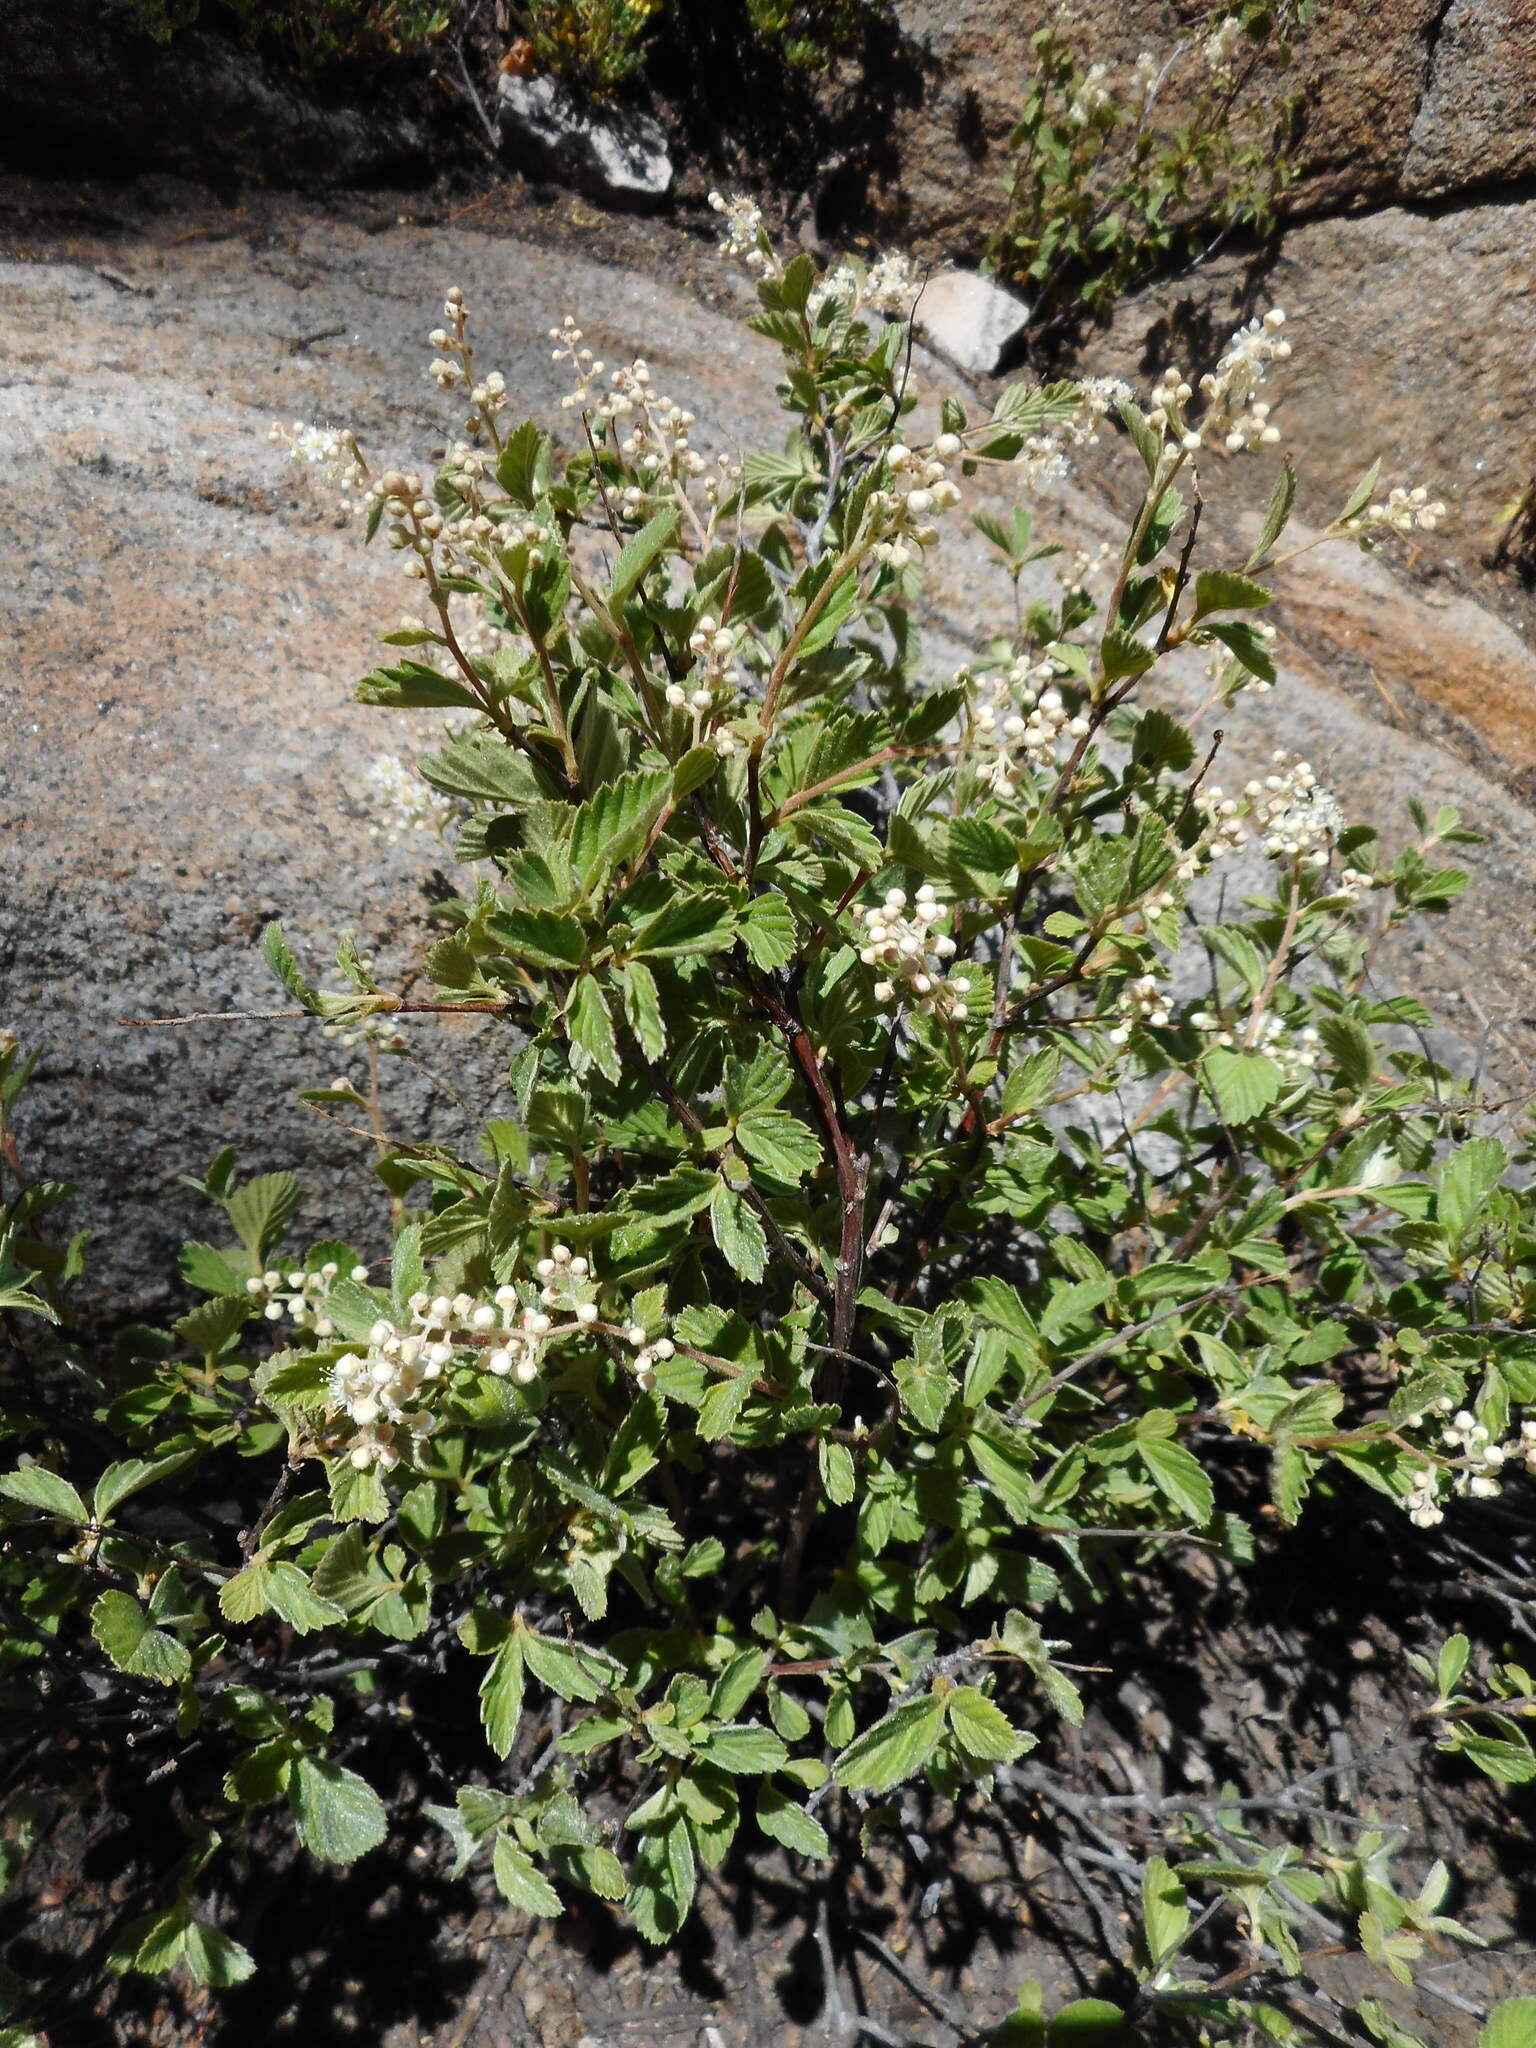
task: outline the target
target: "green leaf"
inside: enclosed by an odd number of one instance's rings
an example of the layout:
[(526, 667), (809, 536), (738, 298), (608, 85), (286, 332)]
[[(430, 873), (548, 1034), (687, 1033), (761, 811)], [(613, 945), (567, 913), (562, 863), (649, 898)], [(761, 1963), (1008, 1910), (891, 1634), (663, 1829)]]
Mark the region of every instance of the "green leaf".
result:
[(796, 949), (796, 929), (793, 914), (787, 902), (778, 895), (763, 895), (752, 899), (741, 921), (740, 934), (742, 944), (755, 965), (765, 971), (773, 971), (786, 965), (794, 958)]
[(1195, 755), (1195, 745), (1192, 735), (1180, 722), (1161, 709), (1153, 708), (1144, 712), (1137, 723), (1132, 745), (1133, 760), (1155, 772), (1166, 768), (1178, 773), (1191, 766)]
[(956, 1391), (956, 1379), (943, 1363), (942, 1356), (931, 1351), (921, 1358), (913, 1357), (898, 1361), (894, 1370), (901, 1405), (922, 1430), (935, 1433), (941, 1428), (945, 1414)]
[(718, 1181), (709, 1203), (712, 1234), (716, 1244), (736, 1273), (751, 1281), (761, 1280), (766, 1267), (767, 1237), (761, 1221), (742, 1196), (723, 1181)]
[(197, 1454), (191, 1450), (183, 1450), (157, 1460), (130, 1459), (107, 1467), (97, 1482), (93, 1495), (93, 1513), (97, 1523), (105, 1523), (125, 1500), (157, 1480), (183, 1468)]
[(849, 1743), (834, 1760), (833, 1773), (838, 1783), (849, 1789), (884, 1793), (919, 1772), (932, 1756), (943, 1733), (945, 1717), (944, 1701), (930, 1694), (897, 1708)]
[(521, 1717), (524, 1692), (524, 1664), (521, 1631), (513, 1631), (496, 1652), (479, 1688), (481, 1719), (489, 1745), (498, 1757), (505, 1759), (511, 1754)]
[(1200, 1528), (1209, 1522), (1214, 1509), (1214, 1495), (1210, 1480), (1196, 1457), (1183, 1445), (1163, 1439), (1149, 1437), (1137, 1440), (1137, 1451), (1158, 1488)]
[(1196, 576), (1194, 617), (1198, 619), (1214, 612), (1254, 609), (1266, 606), (1273, 601), (1273, 592), (1236, 572), (1216, 569), (1202, 571)]
[(300, 1184), (292, 1173), (273, 1173), (256, 1177), (244, 1184), (230, 1196), (225, 1205), (230, 1220), (246, 1249), (256, 1261), (264, 1262), (269, 1248), (281, 1239), (296, 1212), (300, 1196)]
[(1505, 2000), (1492, 2010), (1480, 2037), (1479, 2048), (1536, 2048), (1536, 1998), (1517, 1997)]
[(1108, 682), (1139, 676), (1152, 667), (1157, 658), (1153, 650), (1126, 632), (1116, 629), (1105, 634), (1101, 651), (1104, 679)]
[(291, 1561), (278, 1561), (265, 1565), (265, 1596), (268, 1606), (299, 1633), (307, 1633), (345, 1620), (345, 1610), (315, 1592), (303, 1571)]
[(1436, 1675), (1438, 1694), (1442, 1700), (1451, 1698), (1467, 1667), (1470, 1654), (1470, 1641), (1464, 1634), (1456, 1634), (1447, 1640), (1439, 1652)]
[(70, 1522), (85, 1526), (91, 1518), (84, 1501), (74, 1487), (59, 1475), (42, 1466), (30, 1465), (0, 1476), (0, 1494), (25, 1506), (33, 1507)]
[(189, 1675), (192, 1661), (184, 1645), (168, 1632), (154, 1628), (140, 1604), (124, 1591), (110, 1590), (101, 1594), (92, 1608), (91, 1631), (101, 1649), (120, 1671), (167, 1685), (174, 1685)]
[(763, 1833), (790, 1850), (818, 1861), (829, 1860), (830, 1844), (824, 1827), (816, 1818), (769, 1783), (765, 1781), (759, 1789), (756, 1804), (756, 1818)]
[(287, 1791), (302, 1843), (319, 1860), (340, 1864), (350, 1863), (385, 1841), (388, 1831), (387, 1813), (377, 1793), (362, 1777), (330, 1760), (303, 1754), (295, 1757)]
[(1454, 1241), (1461, 1239), (1476, 1219), (1507, 1171), (1508, 1157), (1503, 1144), (1494, 1137), (1475, 1138), (1459, 1147), (1440, 1169), (1437, 1217)]
[(1381, 473), (1381, 463), (1378, 459), (1359, 481), (1351, 493), (1338, 517), (1339, 522), (1343, 523), (1355, 517), (1368, 506), (1375, 492)]
[(736, 1775), (759, 1775), (775, 1771), (788, 1761), (788, 1752), (781, 1738), (770, 1729), (753, 1724), (727, 1724), (714, 1727), (699, 1745), (698, 1755), (715, 1768)]
[(1536, 1756), (1521, 1731), (1508, 1724), (1512, 1731), (1508, 1736), (1459, 1735), (1454, 1747), (1488, 1777), (1505, 1784), (1524, 1784), (1536, 1779)]
[(657, 514), (626, 542), (615, 564), (609, 593), (610, 603), (616, 607), (629, 596), (648, 572), (675, 543), (680, 513), (674, 508), (669, 508)]
[(586, 956), (586, 936), (577, 920), (545, 910), (499, 910), (485, 918), (485, 929), (518, 961), (538, 967), (562, 969), (580, 968)]
[(1259, 539), (1246, 565), (1251, 568), (1260, 563), (1279, 538), (1288, 522), (1296, 495), (1296, 475), (1288, 458), (1272, 492)]
[(618, 1081), (622, 1071), (612, 1016), (605, 993), (593, 975), (581, 975), (575, 983), (565, 1013), (566, 1029), (574, 1052), (582, 1056), (572, 1062), (579, 1074), (587, 1061), (595, 1065), (611, 1081)]
[(1187, 1901), (1187, 1892), (1166, 1861), (1159, 1855), (1148, 1859), (1143, 1875), (1142, 1899), (1149, 1964), (1155, 1966), (1172, 1956), (1188, 1931), (1192, 1917)]
[(984, 1762), (1012, 1762), (1033, 1745), (1033, 1739), (1016, 1730), (993, 1701), (973, 1687), (961, 1686), (948, 1695), (945, 1705), (951, 1730), (960, 1747), (972, 1758)]
[(821, 1163), (821, 1146), (814, 1132), (789, 1112), (778, 1108), (758, 1108), (739, 1117), (734, 1134), (744, 1153), (779, 1179), (796, 1184)]
[(493, 1873), (498, 1887), (508, 1902), (523, 1911), (540, 1917), (557, 1918), (563, 1910), (558, 1894), (525, 1852), (516, 1846), (504, 1831), (497, 1834), (493, 1849)]
[(626, 1020), (646, 1057), (654, 1062), (664, 1057), (667, 1042), (665, 1025), (654, 975), (642, 961), (630, 961), (619, 972)]
[(1220, 1116), (1227, 1124), (1241, 1124), (1263, 1114), (1280, 1095), (1283, 1077), (1274, 1061), (1260, 1054), (1213, 1047), (1205, 1054), (1201, 1063), (1203, 1073), (1213, 1092)]
[(696, 1424), (698, 1434), (706, 1441), (718, 1441), (728, 1436), (738, 1422), (751, 1390), (751, 1378), (748, 1373), (716, 1380), (707, 1390), (699, 1406)]
[(255, 1972), (255, 1960), (243, 1945), (205, 1923), (190, 1921), (185, 1928), (181, 1958), (198, 1982), (216, 1988), (226, 1988), (245, 1981)]
[(1268, 643), (1253, 623), (1240, 620), (1214, 619), (1203, 628), (1224, 645), (1239, 663), (1251, 674), (1271, 685), (1276, 681), (1278, 672)]
[(521, 1637), (526, 1668), (544, 1685), (566, 1701), (597, 1702), (620, 1679), (620, 1671), (602, 1652), (577, 1646), (555, 1637), (525, 1629)]
[(280, 922), (273, 921), (266, 924), (261, 941), (264, 958), (290, 995), (305, 1010), (315, 1014), (319, 1008), (318, 996), (303, 979), (287, 943)]

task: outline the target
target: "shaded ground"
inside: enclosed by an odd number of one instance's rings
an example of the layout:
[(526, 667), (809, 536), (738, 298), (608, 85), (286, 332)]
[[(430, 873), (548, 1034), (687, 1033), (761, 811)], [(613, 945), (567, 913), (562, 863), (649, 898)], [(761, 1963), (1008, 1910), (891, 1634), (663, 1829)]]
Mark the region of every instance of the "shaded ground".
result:
[[(1484, 1640), (1530, 1643), (1536, 1506), (1529, 1486), (1426, 1537), (1347, 1490), (1238, 1580), (1192, 1543), (1143, 1556), (1117, 1591), (1110, 1544), (1084, 1547), (1104, 1605), (1046, 1621), (1071, 1637), (1090, 1709), (1080, 1735), (1052, 1733), (1034, 1757), (1004, 1774), (993, 1803), (959, 1812), (905, 1798), (864, 1860), (850, 1813), (838, 1863), (820, 1886), (799, 1883), (780, 1855), (736, 1855), (702, 1890), (700, 1916), (674, 1951), (652, 1955), (612, 1909), (581, 1897), (558, 1923), (530, 1923), (499, 1900), (485, 1876), (449, 1880), (432, 1824), (409, 1820), (398, 1844), (339, 1875), (291, 1859), (275, 1829), (226, 1893), (227, 1925), (259, 1955), (282, 1963), (217, 2001), (130, 1979), (104, 1999), (77, 1964), (144, 1871), (143, 1824), (163, 1798), (144, 1783), (158, 1760), (115, 1761), (108, 1811), (124, 1816), (111, 1837), (79, 1806), (42, 1852), (58, 1875), (12, 1963), (59, 1976), (46, 2019), (68, 2048), (186, 2048), (290, 2040), (311, 2048), (657, 2048), (674, 2041), (714, 2048), (788, 2048), (853, 2039), (852, 2017), (869, 2016), (877, 2039), (954, 2048), (1002, 2019), (1031, 1975), (1054, 2002), (1086, 1994), (1125, 1998), (1123, 1884), (1134, 1894), (1141, 1859), (1168, 1844), (1164, 1807), (1230, 1786), (1269, 1799), (1312, 1776), (1310, 1798), (1339, 1817), (1315, 1823), (1344, 1850), (1371, 1824), (1402, 1840), (1413, 1878), (1444, 1854), (1459, 1876), (1454, 1907), (1491, 1946), (1479, 1952), (1439, 1943), (1416, 1993), (1390, 1994), (1389, 2006), (1440, 2048), (1473, 2048), (1481, 2007), (1529, 1987), (1536, 1964), (1536, 1883), (1527, 1852), (1536, 1794), (1501, 1795), (1463, 1765), (1438, 1765), (1427, 1744), (1401, 1753), (1423, 1695), (1404, 1667), (1404, 1650), (1464, 1625)], [(425, 1684), (403, 1690), (408, 1714), (368, 1757), (382, 1784), (392, 1765), (408, 1798), (437, 1798), (477, 1737), (474, 1703)], [(1301, 1927), (1326, 1993), (1346, 2001), (1378, 1988), (1357, 1959), (1328, 1960), (1326, 1930)], [(36, 1778), (66, 1784), (82, 1757), (62, 1734)], [(1260, 1810), (1247, 1818), (1259, 1842), (1296, 1838), (1298, 1823)], [(1223, 1490), (1236, 1504), (1249, 1482), (1235, 1470)], [(1137, 2043), (1177, 2039), (1145, 2022)], [(1479, 1566), (1467, 1549), (1495, 1551), (1498, 1567)], [(1216, 1853), (1253, 1853), (1218, 1834)]]

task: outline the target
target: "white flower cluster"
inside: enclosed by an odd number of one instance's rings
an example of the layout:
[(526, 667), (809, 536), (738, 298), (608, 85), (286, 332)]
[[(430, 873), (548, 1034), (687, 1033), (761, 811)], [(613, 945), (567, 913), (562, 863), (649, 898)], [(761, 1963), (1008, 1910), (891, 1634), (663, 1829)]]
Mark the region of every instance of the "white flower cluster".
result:
[(1218, 439), (1231, 452), (1279, 442), (1279, 430), (1270, 423), (1271, 406), (1256, 397), (1271, 364), (1289, 358), (1292, 344), (1280, 334), (1287, 316), (1279, 307), (1255, 317), (1233, 333), (1215, 371), (1204, 375), (1199, 385), (1205, 408), (1197, 426), (1187, 412), (1195, 389), (1176, 365), (1163, 370), (1152, 392), (1148, 419), (1153, 428), (1170, 433), (1184, 450), (1191, 453)]
[(1261, 779), (1251, 780), (1244, 788), (1265, 856), (1281, 862), (1300, 861), (1313, 868), (1327, 867), (1334, 838), (1345, 828), (1345, 820), (1333, 795), (1317, 783), (1315, 772), (1307, 761), (1276, 749), (1273, 772)]
[(1089, 67), (1068, 107), (1068, 119), (1076, 126), (1085, 127), (1093, 123), (1105, 110), (1114, 107), (1113, 93), (1107, 83), (1108, 65), (1098, 61)]
[(721, 252), (729, 258), (742, 261), (748, 269), (758, 272), (776, 268), (775, 259), (765, 244), (765, 230), (761, 208), (743, 195), (726, 196), (713, 189), (708, 195), (709, 206), (724, 219), (725, 231), (720, 243)]
[(1394, 487), (1384, 501), (1372, 503), (1365, 514), (1349, 522), (1351, 532), (1375, 527), (1386, 527), (1398, 531), (1433, 530), (1445, 516), (1447, 508), (1443, 501), (1431, 500), (1427, 487)]
[(367, 770), (368, 802), (375, 821), (369, 826), (370, 836), (382, 838), (388, 844), (396, 844), (409, 833), (424, 832), (442, 838), (454, 819), (454, 808), (450, 801), (434, 789), (397, 756), (381, 752)]
[(1260, 1019), (1256, 1030), (1250, 1025), (1241, 1035), (1226, 1027), (1220, 1013), (1202, 1009), (1189, 1013), (1188, 1022), (1194, 1029), (1211, 1034), (1212, 1046), (1230, 1049), (1242, 1049), (1266, 1055), (1279, 1067), (1286, 1084), (1293, 1084), (1302, 1080), (1315, 1070), (1321, 1051), (1320, 1035), (1314, 1026), (1306, 1026), (1295, 1032), (1274, 1012), (1266, 1012)]
[(867, 268), (845, 260), (815, 283), (807, 300), (807, 313), (813, 320), (828, 303), (836, 303), (849, 318), (866, 309), (890, 317), (904, 316), (910, 307), (914, 289), (914, 278), (908, 257), (892, 251), (881, 256)]
[(410, 1326), (404, 1330), (385, 1317), (372, 1324), (365, 1350), (343, 1353), (332, 1368), (328, 1390), (332, 1404), (356, 1426), (346, 1450), (354, 1468), (392, 1470), (410, 1444), (429, 1432), (433, 1419), (423, 1404), (429, 1389), (456, 1363), (528, 1386), (540, 1375), (547, 1345), (565, 1337), (595, 1333), (621, 1339), (635, 1352), (629, 1369), (642, 1389), (655, 1385), (655, 1364), (675, 1354), (670, 1338), (650, 1337), (640, 1324), (614, 1325), (603, 1322), (590, 1261), (558, 1243), (534, 1268), (540, 1284), (537, 1302), (526, 1301), (516, 1286), (504, 1283), (486, 1300), (463, 1292), (453, 1297), (416, 1293), (409, 1302)]
[(948, 474), (948, 466), (964, 452), (960, 436), (952, 432), (941, 433), (926, 450), (916, 451), (898, 441), (886, 451), (886, 468), (893, 487), (873, 492), (869, 500), (869, 512), (883, 521), (885, 537), (872, 549), (875, 557), (900, 571), (912, 560), (908, 541), (925, 548), (938, 540), (938, 528), (932, 523), (933, 515), (952, 509), (960, 502), (961, 491)]
[(1149, 896), (1141, 907), (1144, 918), (1149, 922), (1177, 906), (1176, 886), (1188, 886), (1210, 864), (1242, 848), (1248, 836), (1241, 821), (1242, 805), (1235, 799), (1226, 796), (1221, 785), (1213, 785), (1197, 794), (1194, 802), (1204, 821), (1200, 835), (1192, 845), (1180, 851), (1170, 885)]
[(1230, 72), (1242, 48), (1244, 39), (1241, 21), (1237, 16), (1228, 15), (1219, 22), (1203, 43), (1202, 52), (1206, 64), (1214, 72), (1221, 74)]
[(1144, 116), (1151, 103), (1164, 71), (1156, 58), (1149, 50), (1142, 50), (1138, 54), (1132, 68), (1127, 89), (1128, 106), (1139, 119)]
[[(1527, 1419), (1502, 1443), (1495, 1441), (1488, 1427), (1478, 1421), (1471, 1411), (1459, 1410), (1441, 1430), (1441, 1441), (1447, 1451), (1460, 1454), (1460, 1463), (1451, 1479), (1450, 1492), (1454, 1496), (1489, 1500), (1501, 1494), (1505, 1469), (1512, 1465), (1523, 1465), (1528, 1472), (1536, 1476), (1536, 1420)], [(1421, 1472), (1405, 1502), (1411, 1520), (1420, 1528), (1431, 1528), (1443, 1522), (1442, 1471), (1430, 1465)], [(1450, 1416), (1453, 1404), (1447, 1396), (1434, 1403), (1436, 1413)], [(1422, 1414), (1407, 1417), (1409, 1427), (1421, 1426), (1425, 1419)]]
[[(706, 459), (690, 445), (696, 415), (673, 399), (654, 391), (650, 366), (642, 357), (607, 373), (607, 386), (602, 385), (607, 366), (582, 344), (582, 331), (568, 313), (560, 326), (550, 330), (553, 360), (572, 362), (576, 375), (576, 387), (561, 399), (562, 408), (589, 413), (598, 424), (626, 422), (619, 449), (647, 482), (626, 486), (619, 498), (624, 512), (637, 517), (651, 494), (662, 482), (698, 478), (707, 469)], [(721, 481), (739, 479), (740, 466), (721, 462), (722, 480), (711, 479), (711, 499), (720, 493)]]
[[(675, 680), (666, 686), (665, 701), (675, 709), (689, 709), (693, 715), (695, 744), (699, 743), (702, 731), (731, 690), (730, 673), (743, 637), (742, 631), (725, 626), (711, 614), (703, 614), (689, 640), (690, 649), (696, 660), (692, 689)], [(710, 742), (723, 758), (736, 752), (735, 736), (723, 728), (712, 734)]]
[(455, 285), (446, 292), (443, 315), (451, 324), (451, 330), (438, 327), (428, 337), (436, 353), (428, 372), (441, 389), (467, 388), (476, 411), (467, 428), (473, 434), (488, 426), (507, 403), (505, 378), (496, 371), (477, 381), (473, 367), (473, 352), (465, 339), (468, 311), (463, 290)]
[(342, 509), (354, 513), (366, 508), (370, 475), (351, 434), (298, 421), (288, 425), (274, 421), (267, 436), (272, 443), (286, 449), (293, 461), (306, 463), (316, 469), (327, 484), (339, 492)]
[[(270, 1321), (281, 1321), (285, 1315), (298, 1327), (311, 1329), (318, 1337), (333, 1335), (333, 1325), (326, 1310), (332, 1287), (341, 1274), (336, 1262), (326, 1262), (313, 1271), (270, 1269), (246, 1280), (246, 1294), (263, 1302), (263, 1314)], [(349, 1277), (355, 1282), (367, 1282), (368, 1267), (359, 1265), (351, 1269)]]
[(973, 725), (980, 744), (995, 749), (987, 779), (996, 794), (1013, 795), (1027, 766), (1047, 766), (1053, 761), (1056, 744), (1064, 734), (1076, 739), (1091, 730), (1087, 716), (1074, 712), (1055, 684), (1056, 671), (1049, 659), (1033, 663), (1021, 656), (1005, 674), (994, 700), (977, 706)]
[(889, 890), (880, 906), (864, 906), (855, 913), (863, 928), (860, 958), (865, 964), (885, 971), (873, 990), (878, 1003), (895, 1006), (910, 1003), (919, 1014), (964, 1015), (970, 982), (967, 976), (946, 974), (957, 948), (953, 937), (932, 930), (947, 915), (930, 883), (919, 888), (908, 917), (908, 897), (899, 887)]
[(1155, 974), (1148, 973), (1128, 981), (1119, 992), (1119, 1020), (1108, 1033), (1109, 1041), (1116, 1046), (1125, 1046), (1138, 1026), (1165, 1027), (1171, 1022), (1170, 999), (1166, 988)]

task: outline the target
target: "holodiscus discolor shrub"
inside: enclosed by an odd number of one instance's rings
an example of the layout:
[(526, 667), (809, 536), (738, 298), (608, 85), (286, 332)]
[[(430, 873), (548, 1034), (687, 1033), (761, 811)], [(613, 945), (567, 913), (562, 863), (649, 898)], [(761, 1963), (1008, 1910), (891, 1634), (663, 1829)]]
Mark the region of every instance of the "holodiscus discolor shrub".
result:
[[(1295, 757), (1224, 788), (1210, 722), (1277, 681), (1268, 577), (1305, 546), (1363, 544), (1442, 515), (1423, 487), (1362, 486), (1306, 540), (1287, 539), (1296, 479), (1284, 465), (1252, 548), (1208, 546), (1193, 510), (1199, 468), (1274, 444), (1268, 382), (1292, 347), (1278, 310), (1242, 327), (1203, 378), (1168, 368), (1145, 405), (1113, 382), (1011, 386), (989, 410), (915, 404), (903, 264), (782, 262), (747, 202), (720, 200), (727, 249), (756, 276), (755, 331), (782, 350), (783, 445), (720, 454), (643, 359), (601, 363), (572, 316), (551, 337), (571, 390), (551, 425), (517, 420), (507, 379), (478, 360), (464, 293), (447, 292), (430, 368), (457, 425), (436, 475), (375, 461), (345, 432), (283, 428), (399, 559), (413, 601), (362, 701), (442, 718), (417, 782), (389, 756), (374, 773), (378, 830), (449, 832), (463, 883), (407, 991), (343, 940), (339, 987), (320, 989), (274, 925), (265, 947), (295, 1006), (339, 1041), (347, 1070), (309, 1099), (375, 1148), (399, 1227), (358, 1244), (295, 1239), (299, 1181), (219, 1159), (201, 1183), (217, 1225), (182, 1260), (203, 1301), (166, 1331), (126, 1330), (108, 1358), (46, 1328), (69, 1264), (36, 1229), (51, 1189), (9, 1182), (8, 1339), (25, 1360), (8, 1412), (5, 1701), (20, 1740), (61, 1714), (80, 1732), (131, 1709), (139, 1758), (161, 1757), (177, 1845), (157, 1900), (115, 1932), (114, 1967), (235, 1983), (256, 1961), (216, 1919), (251, 1830), (270, 1809), (333, 1863), (378, 1851), (397, 1824), (371, 1764), (417, 1674), (478, 1689), (483, 1739), (419, 1767), (458, 1866), (485, 1859), (509, 1901), (538, 1915), (585, 1889), (664, 1943), (739, 1835), (811, 1869), (929, 1801), (980, 1802), (1023, 1790), (1072, 1811), (1059, 1737), (1085, 1713), (1076, 1643), (1090, 1615), (1122, 1599), (1132, 1660), (1137, 1549), (1192, 1541), (1236, 1574), (1322, 1496), (1376, 1496), (1406, 1548), (1530, 1492), (1536, 1461), (1536, 1218), (1476, 1097), (1426, 1050), (1427, 1012), (1372, 974), (1382, 939), (1460, 893), (1455, 813), (1422, 809), (1394, 857)], [(1308, 1786), (1228, 1785), (1158, 1801), (1132, 1851), (1090, 1860), (1136, 2027), (1187, 2040), (1417, 2039), (1389, 2002), (1433, 1945), (1464, 1941), (1444, 1865), (1412, 1875), (1326, 1769)], [(1417, 1664), (1418, 1706), (1393, 1743), (1512, 1785), (1531, 1778), (1532, 1681), (1493, 1632)], [(476, 1143), (457, 1151), (394, 1129), (377, 1078), (445, 1013), (474, 1016), (504, 1049), (506, 1093)], [(1111, 560), (1049, 581), (1026, 514), (996, 504), (1114, 434), (1129, 516)], [(915, 622), (927, 562), (973, 511), (1018, 622), (950, 677), (923, 669)], [(1196, 649), (1210, 688), (1192, 723), (1159, 703), (1164, 670)], [(1362, 1952), (1350, 2008), (1317, 1987), (1312, 1950)]]

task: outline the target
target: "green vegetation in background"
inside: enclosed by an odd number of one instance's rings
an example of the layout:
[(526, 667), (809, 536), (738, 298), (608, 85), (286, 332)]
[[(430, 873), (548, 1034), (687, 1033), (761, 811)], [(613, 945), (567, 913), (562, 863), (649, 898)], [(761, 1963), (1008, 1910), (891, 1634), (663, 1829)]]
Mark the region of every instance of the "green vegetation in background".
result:
[(1038, 339), (1069, 330), (1084, 316), (1102, 316), (1130, 289), (1167, 268), (1191, 261), (1236, 233), (1267, 238), (1292, 175), (1287, 158), (1301, 106), (1300, 95), (1278, 91), (1276, 81), (1291, 61), (1294, 40), (1311, 18), (1314, 0), (1245, 0), (1212, 8), (1199, 28), (1164, 55), (1145, 52), (1118, 78), (1104, 63), (1089, 63), (1065, 30), (1048, 26), (1034, 36), (1035, 69), (1008, 146), (1013, 154), (1004, 215), (987, 244), (987, 266), (1030, 301)]

